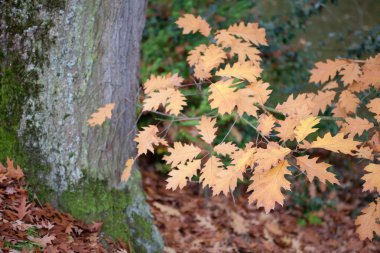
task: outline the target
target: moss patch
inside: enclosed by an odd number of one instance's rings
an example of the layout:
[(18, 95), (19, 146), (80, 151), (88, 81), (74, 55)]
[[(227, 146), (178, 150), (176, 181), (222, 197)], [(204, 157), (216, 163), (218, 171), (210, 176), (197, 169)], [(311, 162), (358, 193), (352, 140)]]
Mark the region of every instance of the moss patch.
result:
[[(103, 231), (115, 239), (119, 239), (129, 243), (135, 252), (162, 252), (162, 244), (157, 243), (162, 240), (156, 237), (158, 234), (153, 225), (152, 218), (149, 212), (148, 205), (142, 200), (145, 198), (142, 192), (140, 183), (141, 177), (138, 171), (134, 170), (128, 184), (122, 189), (109, 189), (105, 181), (93, 179), (85, 179), (81, 181), (75, 186), (62, 193), (59, 204), (60, 209), (70, 213), (76, 218), (83, 220), (88, 223), (96, 221), (103, 221)], [(155, 241), (157, 245), (151, 244)], [(137, 202), (139, 206), (134, 206)]]
[[(7, 157), (13, 160), (23, 168), (28, 180), (28, 184), (33, 185), (33, 192), (40, 196), (40, 201), (44, 202), (50, 199), (52, 191), (43, 184), (44, 179), (42, 175), (47, 175), (49, 167), (43, 164), (38, 148), (31, 145), (25, 146), (26, 141), (23, 136), (19, 136), (20, 121), (23, 115), (24, 110), (28, 110), (25, 105), (30, 98), (37, 98), (40, 91), (41, 86), (38, 82), (38, 77), (37, 68), (40, 68), (46, 61), (46, 53), (49, 47), (53, 42), (48, 36), (48, 30), (52, 27), (52, 22), (46, 17), (40, 17), (41, 8), (51, 11), (55, 8), (57, 9), (63, 5), (57, 3), (62, 1), (55, 1), (57, 5), (46, 4), (45, 0), (31, 0), (29, 1), (5, 1), (0, 4), (0, 12), (1, 22), (6, 25), (0, 28), (0, 33), (8, 39), (0, 42), (0, 162), (4, 163)], [(28, 131), (24, 133), (37, 139), (38, 133), (38, 129), (31, 127), (27, 127)], [(24, 123), (28, 124), (34, 119), (30, 119)], [(33, 140), (28, 139), (29, 144), (33, 144)]]

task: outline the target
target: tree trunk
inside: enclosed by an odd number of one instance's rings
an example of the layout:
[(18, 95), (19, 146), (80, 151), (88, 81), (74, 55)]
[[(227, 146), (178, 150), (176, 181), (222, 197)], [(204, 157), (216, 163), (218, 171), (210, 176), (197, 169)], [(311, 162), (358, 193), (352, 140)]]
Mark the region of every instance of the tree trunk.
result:
[[(67, 0), (63, 11), (56, 12), (52, 18), (54, 25), (50, 31), (50, 36), (54, 38), (54, 44), (50, 46), (47, 55), (47, 61), (39, 73), (39, 81), (42, 86), (38, 97), (29, 99), (21, 123), (20, 133), (26, 133), (31, 126), (38, 129), (38, 136), (28, 136), (29, 143), (39, 148), (51, 171), (38, 173), (40, 178), (44, 178), (54, 194), (53, 203), (60, 208), (88, 221), (95, 220), (103, 220), (105, 231), (115, 237), (127, 240), (131, 240), (137, 252), (160, 252), (162, 248), (162, 240), (153, 224), (151, 215), (141, 188), (141, 176), (135, 168), (127, 185), (120, 183), (120, 175), (126, 160), (135, 154), (135, 145), (133, 141), (135, 134), (135, 101), (138, 93), (139, 59), (140, 42), (145, 20), (146, 0)], [(87, 121), (91, 114), (106, 103), (116, 103), (112, 118), (101, 126), (89, 127)]]

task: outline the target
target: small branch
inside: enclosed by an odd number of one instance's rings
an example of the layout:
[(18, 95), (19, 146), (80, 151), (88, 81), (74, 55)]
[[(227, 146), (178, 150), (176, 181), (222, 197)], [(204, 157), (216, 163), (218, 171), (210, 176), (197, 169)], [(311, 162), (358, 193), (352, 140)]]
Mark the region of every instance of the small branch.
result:
[(223, 143), (227, 137), (230, 133), (232, 129), (235, 125), (238, 119), (239, 118), (235, 117), (235, 121), (233, 123), (230, 127), (228, 131), (220, 143)]
[(250, 126), (254, 129), (255, 129), (255, 130), (258, 134), (259, 135), (269, 143), (270, 142), (269, 139), (268, 139), (258, 131), (256, 127), (250, 122), (246, 119), (242, 117), (240, 118), (244, 121)]

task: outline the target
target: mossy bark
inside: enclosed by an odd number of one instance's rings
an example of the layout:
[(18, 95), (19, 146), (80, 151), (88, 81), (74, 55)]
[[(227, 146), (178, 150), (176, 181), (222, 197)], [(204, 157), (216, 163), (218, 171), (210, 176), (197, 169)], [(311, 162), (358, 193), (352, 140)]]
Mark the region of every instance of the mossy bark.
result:
[[(135, 129), (135, 102), (138, 90), (139, 57), (140, 43), (145, 17), (146, 1), (140, 0), (69, 0), (53, 13), (48, 13), (48, 9), (43, 10), (52, 22), (49, 32), (49, 39), (54, 41), (45, 52), (46, 58), (40, 66), (32, 65), (38, 73), (38, 95), (26, 96), (22, 105), (24, 109), (20, 120), (18, 134), (27, 150), (37, 150), (39, 162), (45, 169), (35, 165), (34, 158), (20, 159), (34, 182), (34, 188), (39, 183), (44, 192), (53, 193), (42, 197), (50, 200), (58, 207), (88, 221), (104, 221), (104, 230), (111, 236), (129, 241), (137, 252), (162, 252), (162, 240), (154, 224), (141, 187), (141, 177), (138, 170), (134, 169), (131, 177), (127, 184), (120, 183), (120, 175), (126, 160), (135, 154), (135, 146), (133, 140)], [(111, 102), (116, 104), (112, 118), (100, 126), (89, 128), (86, 122), (90, 115), (99, 107)], [(38, 49), (41, 45), (39, 40), (35, 40), (33, 47)], [(25, 1), (34, 5), (37, 0)], [(11, 139), (4, 135), (1, 139)]]

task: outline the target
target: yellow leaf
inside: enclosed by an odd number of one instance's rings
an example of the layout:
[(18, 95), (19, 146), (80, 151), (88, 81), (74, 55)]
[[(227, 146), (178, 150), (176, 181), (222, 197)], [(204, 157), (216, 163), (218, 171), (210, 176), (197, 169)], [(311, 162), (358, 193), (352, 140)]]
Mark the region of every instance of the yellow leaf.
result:
[(90, 119), (88, 119), (88, 125), (92, 127), (96, 125), (102, 125), (107, 118), (110, 119), (112, 116), (112, 110), (114, 109), (115, 103), (109, 103), (102, 107), (98, 108), (97, 112), (91, 114)]
[(176, 23), (178, 27), (183, 28), (183, 34), (195, 33), (199, 31), (200, 33), (206, 37), (208, 37), (210, 33), (211, 29), (208, 23), (203, 19), (200, 16), (196, 17), (194, 15), (190, 14), (185, 14), (185, 15), (177, 20)]
[(295, 129), (295, 136), (298, 142), (300, 142), (305, 139), (308, 135), (317, 131), (316, 127), (315, 129), (314, 127), (320, 122), (320, 119), (316, 117), (310, 117), (305, 119), (300, 121), (300, 122)]
[(181, 189), (186, 186), (188, 180), (191, 180), (192, 176), (196, 174), (198, 169), (200, 169), (201, 164), (201, 160), (199, 159), (195, 159), (197, 160), (192, 160), (188, 162), (185, 164), (181, 164), (177, 166), (177, 169), (174, 169), (169, 172), (169, 176), (170, 176), (167, 180), (166, 179), (167, 183), (166, 189), (170, 189), (174, 190), (178, 187)]
[(369, 173), (364, 175), (362, 178), (365, 182), (363, 185), (363, 191), (378, 191), (376, 192), (380, 193), (380, 164), (375, 164), (371, 163), (365, 167), (364, 170)]
[(144, 127), (143, 130), (139, 131), (136, 138), (133, 140), (137, 142), (138, 155), (145, 154), (149, 151), (153, 152), (154, 154), (154, 149), (153, 145), (157, 145), (161, 144), (167, 146), (168, 144), (165, 140), (157, 136), (158, 131), (159, 131), (157, 127), (154, 125), (149, 125), (151, 126)]
[(362, 211), (363, 214), (357, 217), (355, 221), (355, 225), (358, 226), (356, 230), (357, 234), (358, 233), (361, 240), (365, 240), (367, 238), (370, 240), (372, 240), (374, 236), (373, 234), (375, 233), (380, 236), (380, 224), (377, 223), (378, 220), (380, 220), (380, 199), (377, 199), (377, 203), (373, 202), (371, 203), (365, 208)]
[(201, 150), (197, 147), (191, 144), (183, 144), (180, 142), (175, 142), (173, 148), (168, 148), (168, 152), (172, 154), (163, 157), (164, 160), (173, 167), (175, 167), (180, 164), (184, 164), (188, 161), (192, 161), (200, 152)]
[(298, 157), (296, 158), (298, 166), (299, 165), (300, 165), (300, 169), (305, 172), (306, 172), (307, 178), (312, 182), (314, 178), (319, 178), (320, 182), (325, 183), (325, 181), (328, 181), (333, 184), (339, 184), (339, 181), (336, 179), (334, 174), (326, 170), (330, 167), (333, 165), (331, 165), (323, 162), (317, 163), (318, 158), (317, 157), (313, 158), (302, 156), (303, 157)]
[(325, 134), (323, 138), (319, 137), (318, 136), (317, 140), (311, 143), (310, 148), (320, 148), (328, 150), (335, 152), (338, 152), (350, 155), (353, 155), (352, 151), (356, 150), (357, 148), (356, 147), (361, 143), (350, 138), (345, 139), (343, 133), (338, 133), (337, 135), (333, 136), (329, 132)]
[(279, 205), (283, 205), (285, 197), (282, 193), (280, 189), (290, 190), (291, 183), (285, 178), (285, 174), (290, 174), (287, 168), (289, 166), (288, 161), (284, 160), (279, 162), (277, 166), (276, 166), (264, 173), (257, 173), (255, 172), (251, 179), (254, 182), (249, 186), (247, 191), (254, 191), (249, 197), (249, 203), (257, 202), (257, 207), (264, 207), (266, 213), (270, 213), (270, 210), (274, 209), (276, 201)]
[(201, 171), (200, 180), (202, 183), (203, 187), (206, 187), (208, 184), (211, 188), (214, 185), (217, 178), (217, 176), (223, 169), (223, 164), (220, 159), (214, 156), (211, 156), (205, 164)]
[(127, 182), (130, 177), (134, 162), (134, 160), (135, 159), (131, 158), (127, 160), (125, 164), (125, 167), (122, 173), (121, 180), (122, 181)]
[(261, 134), (265, 136), (269, 136), (273, 128), (276, 121), (276, 119), (271, 115), (261, 114), (258, 121), (258, 125), (257, 130), (262, 133)]
[(217, 129), (215, 126), (216, 119), (212, 119), (205, 116), (202, 116), (198, 126), (197, 127), (198, 131), (199, 129), (199, 134), (201, 135), (203, 140), (209, 144), (211, 144), (215, 138)]

